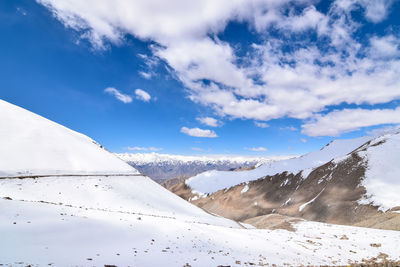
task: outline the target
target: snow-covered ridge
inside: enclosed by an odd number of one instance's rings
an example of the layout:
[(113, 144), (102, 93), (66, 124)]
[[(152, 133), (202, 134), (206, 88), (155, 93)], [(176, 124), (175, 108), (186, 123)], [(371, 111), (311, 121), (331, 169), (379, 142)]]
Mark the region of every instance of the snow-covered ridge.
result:
[(98, 145), (95, 141), (88, 137), (19, 107), (2, 100), (0, 100), (0, 177), (9, 176), (17, 176), (71, 174), (138, 174), (137, 170), (133, 168)]
[(363, 158), (367, 165), (366, 172), (362, 184), (367, 190), (366, 198), (360, 200), (360, 204), (367, 204), (371, 203), (374, 205), (379, 206), (379, 209), (385, 211), (394, 207), (400, 207), (400, 137), (400, 133), (394, 133), (392, 134), (385, 134), (373, 140), (359, 149), (358, 154)]
[(187, 180), (184, 182), (196, 192), (203, 194), (210, 194), (222, 189), (229, 188), (238, 184), (258, 179), (259, 178), (270, 175), (270, 176), (284, 172), (296, 174), (302, 171), (304, 176), (306, 176), (315, 168), (336, 158), (344, 156), (358, 148), (373, 138), (374, 137), (369, 136), (345, 140), (334, 140), (320, 150), (308, 153), (300, 157), (285, 160), (269, 162), (253, 170), (237, 172), (215, 171), (210, 171), (202, 173)]

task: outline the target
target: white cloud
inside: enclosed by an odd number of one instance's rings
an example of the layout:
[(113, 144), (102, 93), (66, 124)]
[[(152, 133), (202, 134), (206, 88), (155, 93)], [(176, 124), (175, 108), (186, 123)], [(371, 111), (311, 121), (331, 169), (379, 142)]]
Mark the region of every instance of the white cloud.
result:
[(152, 74), (147, 72), (141, 71), (137, 72), (144, 78), (148, 80), (152, 77)]
[(393, 36), (394, 35), (389, 35), (381, 38), (375, 36), (370, 39), (371, 46), (370, 51), (371, 57), (376, 58), (393, 58), (400, 55), (399, 47), (400, 41)]
[(307, 139), (303, 138), (301, 138), (300, 141), (304, 143), (307, 143)]
[[(139, 55), (150, 70), (142, 73), (151, 74), (151, 70), (158, 60), (164, 61), (188, 90), (190, 99), (212, 109), (220, 116), (264, 121), (285, 117), (307, 120), (330, 106), (336, 106), (343, 103), (359, 105), (364, 104), (372, 105), (386, 103), (400, 98), (400, 60), (398, 52), (399, 37), (388, 35), (371, 38), (370, 42), (362, 42), (357, 34), (362, 26), (362, 21), (354, 21), (353, 11), (362, 8), (365, 17), (374, 23), (384, 20), (390, 11), (392, 0), (334, 0), (325, 14), (320, 12), (314, 7), (315, 0), (283, 0), (279, 1), (261, 0), (193, 0), (189, 2), (185, 0), (139, 0), (135, 1), (117, 0), (71, 0), (67, 1), (49, 0), (36, 0), (51, 10), (55, 17), (65, 25), (82, 33), (82, 37), (90, 40), (95, 48), (102, 49), (110, 42), (117, 45), (123, 43), (126, 34), (155, 42), (150, 47), (153, 55)], [(246, 22), (265, 41), (250, 45), (245, 56), (240, 56), (229, 43), (219, 40), (216, 34), (223, 32), (229, 21)], [(317, 34), (315, 41), (310, 41), (307, 31)], [(289, 43), (290, 49), (285, 48)]]
[(134, 147), (126, 147), (127, 150), (134, 151), (159, 151), (163, 150), (163, 148), (151, 147), (140, 147), (136, 146)]
[(119, 100), (124, 103), (131, 103), (132, 101), (132, 97), (128, 95), (122, 93), (118, 90), (112, 87), (108, 87), (110, 88), (107, 88), (103, 91), (115, 97)]
[(258, 127), (262, 128), (266, 128), (270, 126), (266, 123), (262, 122), (254, 122), (254, 124)]
[(396, 124), (400, 123), (400, 107), (393, 109), (377, 109), (373, 110), (361, 109), (349, 109), (337, 110), (324, 115), (316, 115), (314, 119), (302, 126), (302, 133), (312, 136), (337, 136), (343, 133), (357, 130), (363, 127), (373, 126), (387, 124)]
[(135, 90), (136, 98), (145, 102), (149, 102), (151, 98), (151, 96), (145, 91), (141, 89), (137, 89)]
[(197, 120), (203, 124), (204, 124), (211, 127), (217, 127), (221, 126), (222, 123), (216, 119), (211, 117), (199, 117), (195, 119)]
[(216, 133), (213, 131), (208, 129), (192, 128), (182, 127), (180, 131), (190, 136), (199, 137), (204, 137), (213, 138), (218, 137)]
[(288, 126), (279, 128), (281, 130), (295, 131), (299, 131), (298, 130), (296, 127), (292, 126)]
[(201, 148), (197, 147), (195, 147), (190, 148), (194, 151), (205, 151)]
[(400, 123), (399, 125), (389, 126), (385, 126), (368, 131), (367, 134), (373, 136), (377, 136), (385, 134), (394, 133), (400, 132)]
[(264, 152), (268, 150), (267, 148), (263, 147), (259, 146), (261, 147), (257, 147), (247, 148), (245, 149), (256, 152)]
[(393, 2), (393, 0), (361, 0), (357, 1), (365, 8), (365, 14), (366, 18), (375, 23), (381, 22), (382, 20), (386, 18), (390, 9), (389, 8)]

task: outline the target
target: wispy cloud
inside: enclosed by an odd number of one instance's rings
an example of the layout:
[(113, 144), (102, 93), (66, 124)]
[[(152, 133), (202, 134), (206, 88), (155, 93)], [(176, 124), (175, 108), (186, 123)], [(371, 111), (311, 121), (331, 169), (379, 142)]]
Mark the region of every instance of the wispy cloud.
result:
[(141, 89), (137, 89), (135, 90), (136, 98), (138, 99), (145, 102), (149, 102), (151, 99), (150, 93), (149, 95), (146, 91), (145, 91)]
[(249, 150), (255, 152), (264, 152), (268, 150), (267, 148), (263, 147), (259, 146), (261, 147), (256, 147), (246, 148), (244, 149)]
[(197, 120), (203, 124), (204, 124), (211, 127), (218, 127), (222, 125), (222, 123), (216, 119), (211, 117), (199, 117), (195, 119)]
[(137, 72), (144, 78), (148, 80), (151, 79), (152, 75), (151, 73), (142, 71)]
[(141, 147), (135, 146), (133, 147), (127, 147), (124, 149), (131, 151), (159, 151), (163, 150), (163, 148), (151, 147)]
[(292, 126), (288, 126), (279, 128), (281, 130), (295, 131), (299, 131), (298, 130), (296, 127)]
[(269, 124), (263, 122), (259, 122), (255, 121), (254, 123), (257, 127), (262, 128), (268, 128), (269, 126)]
[(218, 137), (216, 133), (212, 130), (207, 129), (193, 128), (182, 127), (180, 131), (190, 136), (197, 137), (202, 137), (213, 138)]
[(128, 95), (122, 93), (118, 90), (112, 87), (108, 87), (103, 91), (113, 96), (119, 100), (120, 101), (124, 103), (131, 103), (132, 101), (132, 97)]

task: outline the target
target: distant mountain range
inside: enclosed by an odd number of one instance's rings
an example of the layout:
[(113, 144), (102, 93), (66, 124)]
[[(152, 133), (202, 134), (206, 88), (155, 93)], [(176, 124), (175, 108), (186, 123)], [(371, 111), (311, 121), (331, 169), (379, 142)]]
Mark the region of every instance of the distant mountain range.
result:
[(225, 171), (239, 169), (248, 169), (269, 162), (276, 160), (286, 159), (294, 156), (257, 157), (247, 156), (221, 156), (217, 155), (207, 156), (188, 156), (154, 153), (128, 153), (114, 154), (138, 170), (145, 175), (160, 183), (168, 179), (175, 178), (187, 178), (209, 170), (216, 170)]

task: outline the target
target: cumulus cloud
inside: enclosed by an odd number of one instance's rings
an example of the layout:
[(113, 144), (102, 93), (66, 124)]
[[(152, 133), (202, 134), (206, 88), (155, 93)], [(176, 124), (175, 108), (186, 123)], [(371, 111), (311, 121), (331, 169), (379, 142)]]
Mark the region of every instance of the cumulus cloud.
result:
[(400, 123), (400, 107), (393, 109), (376, 109), (372, 110), (362, 109), (349, 109), (337, 110), (324, 115), (316, 115), (314, 119), (302, 126), (302, 133), (312, 136), (337, 136), (343, 133), (357, 130), (364, 127), (387, 124), (396, 124)]
[(112, 87), (108, 87), (103, 91), (113, 96), (119, 100), (120, 101), (124, 103), (131, 103), (132, 101), (132, 97), (128, 95), (122, 93), (118, 90)]
[(221, 126), (221, 122), (214, 118), (210, 117), (199, 117), (195, 119), (197, 120), (203, 124), (204, 124), (211, 127), (217, 127)]
[(137, 89), (135, 90), (136, 98), (138, 99), (145, 102), (149, 102), (151, 98), (150, 94), (149, 94), (145, 91), (141, 89)]
[(268, 150), (267, 148), (263, 147), (259, 146), (261, 147), (257, 147), (247, 148), (245, 149), (256, 152), (264, 152)]
[(366, 18), (375, 23), (381, 22), (382, 20), (386, 18), (388, 14), (389, 8), (393, 2), (393, 0), (361, 0), (357, 1), (365, 8), (365, 14)]
[(388, 36), (381, 37), (377, 37), (375, 36), (370, 39), (371, 46), (370, 51), (371, 57), (378, 58), (393, 58), (400, 55), (399, 46), (400, 42), (397, 38), (392, 35), (388, 35)]
[(218, 137), (216, 133), (212, 130), (207, 129), (193, 128), (182, 127), (180, 131), (190, 136), (197, 137), (204, 137), (213, 138)]
[(132, 151), (159, 151), (163, 150), (163, 148), (151, 147), (141, 147), (135, 146), (133, 147), (126, 147), (127, 150)]
[(270, 126), (266, 123), (262, 122), (257, 122), (255, 121), (254, 123), (257, 127), (262, 128), (267, 128)]
[[(400, 98), (400, 59), (398, 55), (399, 37), (390, 34), (371, 37), (370, 42), (361, 41), (357, 35), (363, 23), (355, 20), (351, 12), (361, 8), (366, 19), (373, 23), (381, 22), (387, 17), (393, 0), (334, 0), (325, 13), (317, 11), (314, 0), (284, 0), (280, 1), (260, 0), (194, 0), (189, 2), (184, 0), (172, 0), (167, 2), (160, 0), (127, 1), (123, 0), (71, 0), (67, 1), (49, 0), (36, 0), (48, 8), (64, 25), (81, 33), (82, 38), (88, 38), (96, 49), (107, 48), (107, 43), (120, 44), (124, 42), (124, 35), (129, 34), (143, 40), (150, 40), (154, 42), (150, 47), (153, 55), (141, 55), (148, 69), (159, 59), (166, 63), (187, 90), (190, 100), (210, 108), (220, 116), (263, 121), (286, 117), (308, 121), (327, 108), (345, 103), (357, 105), (366, 104), (372, 105), (386, 103)], [(247, 46), (245, 55), (239, 55), (229, 42), (220, 40), (218, 36), (230, 21), (246, 22), (262, 40)], [(307, 33), (315, 34), (316, 38), (310, 39)]]

